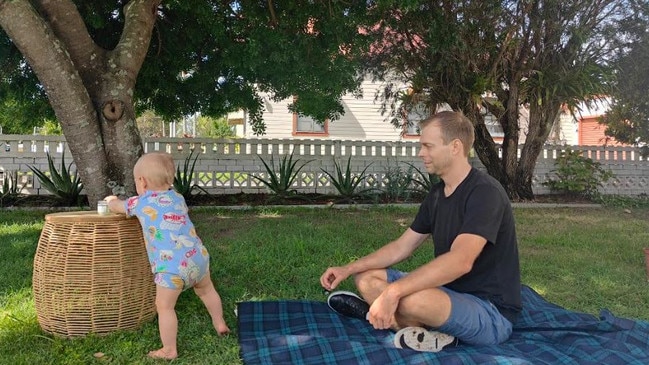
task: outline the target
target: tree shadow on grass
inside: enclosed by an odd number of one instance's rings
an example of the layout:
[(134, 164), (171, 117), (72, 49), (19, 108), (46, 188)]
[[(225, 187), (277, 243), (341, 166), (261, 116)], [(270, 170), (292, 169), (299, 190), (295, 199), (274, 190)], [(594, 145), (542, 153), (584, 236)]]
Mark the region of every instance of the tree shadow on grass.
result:
[(34, 226), (20, 226), (16, 232), (7, 233), (3, 233), (0, 242), (0, 299), (13, 292), (19, 291), (24, 288), (31, 288), (34, 256), (35, 255), (41, 228)]

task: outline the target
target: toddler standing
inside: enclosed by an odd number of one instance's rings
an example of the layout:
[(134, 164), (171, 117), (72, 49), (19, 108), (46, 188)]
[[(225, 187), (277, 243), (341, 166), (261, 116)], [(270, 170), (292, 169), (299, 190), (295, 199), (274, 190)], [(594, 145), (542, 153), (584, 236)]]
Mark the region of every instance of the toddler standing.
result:
[(209, 255), (197, 234), (195, 228), (188, 215), (188, 210), (184, 197), (172, 189), (175, 171), (173, 159), (169, 154), (156, 152), (143, 155), (135, 164), (134, 173), (137, 195), (123, 201), (114, 196), (105, 197), (110, 211), (137, 217), (142, 227), (147, 252), (156, 285), (156, 297), (155, 301), (162, 347), (148, 353), (148, 357), (172, 360), (178, 356), (176, 340), (178, 323), (175, 308), (176, 301), (183, 290), (192, 288), (207, 308), (217, 333), (222, 336), (230, 331), (224, 320), (221, 299), (212, 282), (209, 269)]

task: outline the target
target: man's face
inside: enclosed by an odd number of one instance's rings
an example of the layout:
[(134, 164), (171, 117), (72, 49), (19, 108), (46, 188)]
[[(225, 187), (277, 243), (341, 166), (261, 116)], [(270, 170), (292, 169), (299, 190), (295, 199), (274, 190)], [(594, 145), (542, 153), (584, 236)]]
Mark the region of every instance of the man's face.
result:
[(452, 143), (444, 144), (440, 127), (435, 123), (429, 124), (421, 130), (420, 141), (420, 150), (418, 155), (422, 160), (426, 169), (429, 174), (434, 174), (441, 176), (448, 170), (451, 165), (451, 149)]

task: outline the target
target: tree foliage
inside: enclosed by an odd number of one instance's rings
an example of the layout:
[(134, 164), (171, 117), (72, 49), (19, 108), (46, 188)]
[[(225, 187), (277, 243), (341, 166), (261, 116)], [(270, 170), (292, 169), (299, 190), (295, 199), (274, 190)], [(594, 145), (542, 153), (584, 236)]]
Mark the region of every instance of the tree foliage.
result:
[[(385, 0), (375, 10), (377, 25), (367, 31), (376, 40), (367, 62), (369, 72), (386, 85), (379, 97), (392, 122), (396, 124), (403, 123), (405, 114), (416, 105), (422, 103), (432, 112), (445, 103), (455, 110), (461, 111), (475, 122), (477, 154), (491, 175), (498, 179), (513, 199), (532, 199), (532, 176), (537, 157), (563, 107), (576, 108), (579, 102), (607, 93), (609, 69), (605, 61), (613, 48), (608, 42), (612, 34), (609, 30), (624, 9), (624, 0), (583, 0), (567, 2), (557, 0), (489, 1), (409, 1), (405, 3)], [(486, 112), (493, 114), (505, 135), (499, 146), (493, 140), (484, 119)], [(523, 118), (520, 110), (527, 110), (530, 118)], [(524, 143), (520, 157), (518, 151), (520, 141)], [(408, 90), (399, 89), (403, 84), (411, 86)]]
[[(496, 0), (474, 1), (377, 0), (362, 2), (336, 0), (254, 1), (174, 0), (56, 1), (0, 0), (0, 25), (8, 37), (0, 34), (0, 98), (34, 111), (24, 115), (45, 116), (44, 103), (46, 96), (61, 126), (92, 201), (108, 191), (108, 183), (124, 185), (133, 191), (132, 166), (142, 150), (134, 116), (149, 109), (167, 121), (199, 112), (205, 116), (218, 117), (238, 108), (247, 109), (254, 133), (264, 133), (262, 93), (275, 101), (297, 96), (289, 108), (320, 120), (336, 120), (344, 110), (339, 99), (344, 93), (359, 93), (359, 84), (365, 71), (386, 83), (379, 96), (389, 119), (398, 125), (407, 111), (422, 102), (431, 112), (444, 103), (465, 113), (476, 124), (476, 152), (490, 173), (500, 181), (513, 198), (532, 199), (531, 183), (536, 159), (564, 105), (574, 109), (579, 101), (608, 93), (608, 60), (614, 47), (609, 41), (618, 35), (611, 30), (617, 20), (627, 18), (628, 0)], [(496, 117), (505, 137), (500, 146), (492, 139), (484, 119), (487, 111)], [(529, 111), (529, 123), (520, 115), (521, 108)], [(519, 142), (526, 143), (519, 158)]]
[(41, 127), (45, 121), (54, 118), (52, 110), (48, 103), (46, 98), (33, 98), (19, 93), (6, 85), (0, 84), (0, 126), (2, 126), (2, 133), (7, 134), (31, 134), (34, 127)]
[(5, 134), (24, 134), (31, 133), (33, 128), (40, 126), (44, 119), (54, 119), (53, 111), (49, 104), (44, 89), (37, 87), (38, 80), (30, 69), (24, 65), (24, 60), (21, 54), (13, 45), (10, 39), (0, 32), (0, 124)]
[(235, 137), (235, 133), (232, 127), (225, 118), (216, 118), (201, 116), (197, 118), (196, 124), (197, 136), (203, 137), (220, 138), (228, 138)]
[(649, 155), (649, 150), (645, 147), (649, 140), (649, 23), (649, 2), (633, 0), (628, 3), (633, 11), (633, 15), (622, 20), (620, 30), (625, 36), (622, 40), (624, 42), (615, 61), (617, 74), (614, 90), (612, 94), (614, 104), (603, 119), (603, 123), (607, 125), (606, 134), (621, 142), (643, 146), (643, 155)]
[[(9, 94), (21, 107), (42, 106), (46, 97), (61, 126), (92, 202), (110, 192), (108, 186), (124, 185), (133, 193), (132, 166), (142, 152), (141, 141), (135, 122), (136, 112), (150, 109), (167, 120), (200, 112), (204, 115), (217, 117), (239, 108), (247, 109), (255, 132), (264, 133), (264, 124), (260, 117), (265, 103), (258, 93), (264, 92), (276, 101), (297, 95), (297, 102), (290, 107), (318, 120), (336, 120), (344, 110), (339, 99), (345, 93), (358, 91), (357, 54), (364, 51), (363, 38), (358, 36), (357, 28), (367, 8), (363, 2), (299, 0), (286, 2), (178, 0), (173, 1), (141, 0), (103, 2), (74, 0), (48, 2), (19, 0), (0, 0), (0, 25), (6, 34), (0, 34), (0, 48), (2, 75), (0, 91), (4, 101)], [(38, 109), (33, 107), (28, 115), (39, 116)]]
[[(259, 91), (269, 92), (276, 101), (295, 95), (299, 96), (294, 108), (319, 120), (337, 120), (343, 111), (339, 96), (349, 92), (358, 92), (357, 66), (351, 60), (366, 48), (358, 36), (357, 28), (366, 9), (364, 4), (355, 2), (331, 1), (321, 2), (301, 1), (281, 2), (184, 0), (180, 1), (164, 1), (157, 9), (157, 18), (149, 49), (139, 74), (134, 94), (135, 105), (139, 113), (150, 109), (168, 121), (199, 112), (204, 115), (216, 117), (240, 108), (248, 109), (257, 132), (263, 134), (264, 126), (260, 118), (263, 106)], [(128, 1), (105, 2), (75, 1), (76, 6), (94, 42), (103, 49), (112, 50), (118, 45), (125, 22), (123, 11)], [(46, 104), (47, 96), (30, 68), (20, 64), (25, 60), (7, 38), (1, 37), (0, 53), (9, 55), (2, 67), (4, 77), (2, 83), (8, 89), (21, 90), (21, 106), (27, 109), (29, 101), (38, 100), (40, 109)], [(45, 111), (31, 107), (29, 115), (42, 115)], [(3, 92), (0, 100), (7, 98)]]
[[(268, 92), (275, 101), (298, 95), (295, 108), (319, 120), (336, 120), (343, 111), (339, 96), (357, 90), (359, 79), (356, 73), (356, 64), (352, 61), (354, 53), (362, 51), (364, 47), (357, 35), (357, 25), (365, 11), (364, 3), (335, 1), (315, 1), (266, 2), (250, 1), (223, 2), (194, 0), (169, 2), (163, 4), (147, 58), (143, 66), (136, 91), (139, 106), (150, 108), (167, 119), (200, 112), (204, 115), (216, 117), (239, 108), (247, 108), (256, 133), (263, 133), (264, 127), (261, 117), (263, 103), (258, 92)], [(346, 52), (340, 52), (343, 45)]]

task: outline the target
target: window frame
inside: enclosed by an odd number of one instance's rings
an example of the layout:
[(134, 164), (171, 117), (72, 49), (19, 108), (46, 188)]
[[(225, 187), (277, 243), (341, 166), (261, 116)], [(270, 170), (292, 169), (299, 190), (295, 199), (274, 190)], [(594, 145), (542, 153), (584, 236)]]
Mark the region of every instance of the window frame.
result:
[[(298, 131), (298, 123), (300, 115), (294, 111), (292, 118), (292, 136), (299, 136), (322, 137), (329, 137), (329, 119), (327, 118), (324, 122), (322, 126), (322, 131)], [(312, 123), (317, 123), (312, 117), (302, 116), (304, 117), (312, 119)], [(298, 99), (294, 96), (294, 100)]]
[(420, 131), (417, 131), (418, 125), (420, 121), (430, 116), (430, 114), (424, 115), (419, 111), (415, 111), (414, 114), (416, 114), (423, 117), (416, 120), (413, 124), (413, 128), (415, 128), (416, 133), (410, 133), (409, 128), (410, 119), (409, 121), (409, 115), (412, 114), (412, 110), (417, 108), (420, 104), (424, 106), (423, 103), (418, 103), (415, 107), (408, 110), (404, 110), (403, 120), (405, 121), (402, 127), (402, 137), (408, 139), (414, 139), (420, 137)]

